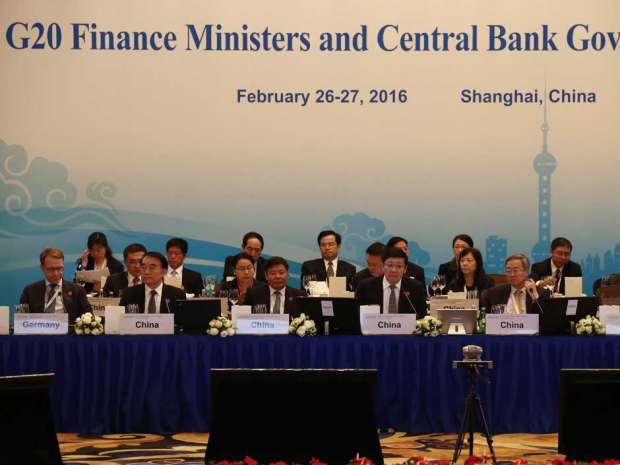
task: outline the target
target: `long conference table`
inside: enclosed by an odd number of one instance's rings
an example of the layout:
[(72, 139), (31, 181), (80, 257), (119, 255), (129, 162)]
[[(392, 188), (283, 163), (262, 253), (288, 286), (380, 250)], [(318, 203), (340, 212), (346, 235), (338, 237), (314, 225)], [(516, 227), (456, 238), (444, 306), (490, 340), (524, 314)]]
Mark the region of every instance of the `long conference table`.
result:
[[(452, 368), (452, 361), (462, 359), (462, 345), (477, 344), (484, 348), (484, 358), (494, 361), (495, 368), (487, 372), (488, 382), (480, 386), (481, 398), (493, 433), (522, 432), (548, 433), (557, 431), (560, 368), (620, 368), (620, 338), (612, 336), (596, 337), (569, 336), (442, 336), (433, 338), (417, 336), (339, 336), (317, 337), (275, 336), (235, 336), (228, 338), (199, 336), (0, 336), (0, 375), (55, 372), (52, 400), (57, 431), (97, 434), (131, 432), (176, 432), (209, 431), (210, 411), (210, 369), (215, 368), (374, 368), (378, 369), (377, 412), (378, 426), (414, 433), (457, 432), (469, 384), (466, 371)], [(247, 395), (252, 396), (252, 385), (247, 385)], [(316, 395), (329, 396), (328, 391)], [(304, 402), (300, 397), (300, 412)]]

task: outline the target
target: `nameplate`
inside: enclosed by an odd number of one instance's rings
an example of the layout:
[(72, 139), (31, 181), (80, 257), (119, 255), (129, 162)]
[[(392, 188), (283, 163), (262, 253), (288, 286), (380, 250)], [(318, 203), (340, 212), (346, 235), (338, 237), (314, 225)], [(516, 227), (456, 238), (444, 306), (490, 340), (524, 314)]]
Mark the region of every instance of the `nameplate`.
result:
[[(238, 317), (241, 316), (249, 317), (252, 313), (252, 307), (249, 305), (233, 305), (231, 308), (231, 320), (235, 329), (237, 327), (236, 322)], [(222, 315), (226, 315), (223, 312)]]
[(104, 316), (105, 334), (112, 335), (116, 334), (120, 334), (120, 328), (121, 318), (125, 311), (125, 307), (121, 306), (106, 306), (104, 312)]
[(68, 313), (20, 313), (14, 315), (14, 334), (19, 335), (64, 335), (68, 333)]
[(539, 333), (539, 316), (536, 314), (486, 314), (486, 335), (534, 335)]
[(373, 314), (365, 313), (360, 315), (361, 323), (361, 331), (363, 335), (410, 335), (414, 333), (416, 329), (416, 314)]
[(0, 335), (8, 335), (9, 333), (9, 328), (10, 322), (9, 324), (10, 314), (10, 308), (7, 306), (0, 306)]
[(322, 316), (325, 317), (334, 317), (333, 301), (329, 300), (322, 300), (321, 303)]
[(253, 314), (251, 315), (237, 315), (236, 322), (237, 334), (246, 335), (283, 335), (288, 334), (289, 324), (289, 314)]
[(120, 316), (120, 334), (127, 335), (163, 335), (174, 334), (174, 314), (124, 314)]
[(615, 305), (600, 305), (599, 308), (599, 318), (601, 322), (605, 327), (606, 334), (611, 335), (620, 335), (620, 307)]
[(88, 300), (92, 308), (92, 313), (97, 316), (105, 316), (105, 307), (110, 306), (118, 306), (120, 301), (120, 297), (89, 297)]

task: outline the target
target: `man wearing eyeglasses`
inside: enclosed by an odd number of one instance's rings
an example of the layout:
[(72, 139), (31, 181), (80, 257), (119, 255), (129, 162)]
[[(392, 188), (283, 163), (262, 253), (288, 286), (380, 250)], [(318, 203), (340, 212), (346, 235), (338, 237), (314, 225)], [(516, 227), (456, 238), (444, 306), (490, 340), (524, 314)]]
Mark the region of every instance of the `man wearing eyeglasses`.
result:
[(62, 250), (55, 248), (46, 248), (40, 255), (40, 267), (45, 279), (38, 281), (25, 287), (20, 298), (20, 304), (27, 304), (29, 313), (68, 313), (70, 325), (78, 316), (91, 311), (91, 306), (87, 299), (84, 288), (71, 282), (63, 280), (64, 264), (64, 254)]
[(144, 245), (139, 243), (129, 244), (125, 249), (123, 254), (125, 266), (127, 271), (116, 273), (108, 277), (105, 283), (103, 291), (103, 296), (112, 296), (119, 297), (122, 291), (129, 287), (136, 286), (142, 283), (141, 274), (141, 261), (147, 251)]
[(551, 243), (551, 257), (545, 260), (533, 264), (530, 277), (539, 285), (551, 287), (554, 293), (564, 294), (565, 290), (565, 277), (582, 277), (582, 271), (580, 265), (570, 260), (572, 252), (572, 243), (567, 239), (563, 237), (557, 237)]
[(426, 302), (424, 285), (417, 280), (403, 279), (406, 272), (408, 258), (404, 251), (394, 247), (386, 247), (383, 257), (383, 275), (366, 279), (360, 282), (356, 291), (356, 297), (361, 305), (379, 305), (383, 314), (407, 313), (416, 313), (418, 318), (423, 318), (426, 314)]
[(483, 292), (480, 300), (480, 309), (484, 308), (489, 313), (507, 313), (512, 314), (539, 313), (538, 306), (534, 304), (536, 300), (550, 297), (548, 291), (536, 285), (533, 280), (528, 279), (529, 265), (529, 259), (523, 254), (515, 254), (505, 259), (505, 271), (508, 281), (508, 283), (498, 285), (488, 289)]
[(266, 261), (261, 255), (264, 248), (264, 240), (262, 235), (254, 231), (250, 231), (243, 236), (240, 253), (236, 255), (227, 256), (225, 260), (223, 280), (225, 282), (234, 278), (235, 276), (235, 264), (240, 254), (245, 253), (251, 257), (254, 262), (254, 279), (261, 282), (266, 282), (265, 265)]
[(186, 299), (185, 292), (181, 289), (164, 284), (163, 280), (168, 268), (168, 263), (166, 258), (160, 252), (147, 252), (142, 259), (142, 284), (127, 288), (122, 294), (120, 302), (120, 306), (134, 305), (138, 305), (139, 309), (139, 313), (147, 313), (151, 314), (162, 313), (174, 313), (177, 301)]

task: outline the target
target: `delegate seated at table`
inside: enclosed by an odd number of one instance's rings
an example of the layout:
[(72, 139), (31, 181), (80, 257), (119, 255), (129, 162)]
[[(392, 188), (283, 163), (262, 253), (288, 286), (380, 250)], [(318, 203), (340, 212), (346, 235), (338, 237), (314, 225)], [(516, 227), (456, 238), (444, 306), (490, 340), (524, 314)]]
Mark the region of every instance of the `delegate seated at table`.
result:
[(326, 281), (331, 277), (346, 277), (347, 289), (352, 289), (352, 281), (356, 273), (355, 266), (339, 258), (338, 255), (340, 250), (342, 238), (337, 232), (330, 230), (320, 232), (317, 238), (317, 242), (320, 248), (321, 258), (307, 261), (302, 264), (301, 271), (301, 282), (303, 286), (304, 276), (312, 276), (314, 281)]
[(490, 288), (483, 292), (480, 301), (480, 309), (484, 308), (487, 313), (495, 313), (499, 312), (498, 306), (503, 306), (503, 313), (514, 314), (535, 313), (539, 313), (539, 309), (535, 302), (534, 298), (544, 299), (550, 296), (549, 291), (535, 284), (531, 279), (528, 279), (529, 265), (529, 260), (524, 254), (516, 254), (509, 257), (505, 260), (505, 272), (509, 282)]
[(557, 237), (551, 243), (551, 255), (548, 259), (532, 264), (530, 277), (540, 286), (550, 285), (555, 293), (565, 294), (565, 277), (582, 277), (582, 271), (580, 265), (570, 260), (573, 248), (571, 243), (568, 239), (561, 237)]
[[(416, 279), (425, 285), (425, 274), (424, 269), (420, 266), (408, 260), (405, 275)], [(397, 236), (393, 236), (386, 244), (387, 247), (394, 247), (402, 250), (409, 257), (410, 253), (408, 241), (405, 238)]]
[(258, 313), (259, 307), (262, 311), (261, 313), (298, 315), (302, 312), (297, 301), (297, 297), (306, 296), (305, 292), (295, 288), (288, 286), (289, 268), (288, 262), (282, 257), (272, 257), (266, 261), (265, 265), (267, 284), (255, 286), (248, 290), (246, 295), (245, 304), (252, 306), (253, 313)]
[(127, 271), (113, 274), (106, 280), (102, 294), (105, 297), (111, 296), (116, 297), (120, 297), (122, 291), (127, 288), (142, 284), (141, 273), (141, 265), (142, 259), (147, 251), (144, 245), (139, 243), (134, 243), (125, 247), (123, 254), (125, 264)]
[(484, 270), (483, 260), (481, 252), (476, 248), (467, 248), (462, 249), (457, 260), (458, 266), (456, 278), (451, 281), (443, 290), (444, 295), (450, 292), (465, 292), (469, 295), (479, 298), (483, 291), (494, 286), (493, 280), (487, 276)]
[(453, 259), (440, 265), (438, 269), (438, 275), (447, 277), (445, 283), (449, 283), (456, 278), (457, 270), (457, 260), (460, 253), (463, 249), (467, 247), (471, 248), (474, 247), (474, 241), (468, 234), (458, 234), (453, 239), (452, 243)]
[(426, 316), (426, 302), (424, 285), (417, 280), (404, 276), (407, 264), (407, 256), (402, 250), (394, 248), (386, 248), (383, 257), (383, 263), (384, 275), (366, 279), (359, 283), (356, 293), (356, 297), (361, 305), (379, 305), (381, 312), (386, 314), (407, 313), (416, 313), (418, 319)]
[(64, 265), (64, 254), (62, 250), (55, 248), (45, 248), (40, 255), (40, 267), (45, 279), (27, 285), (24, 289), (20, 298), (20, 304), (27, 304), (29, 313), (68, 313), (70, 325), (78, 317), (87, 312), (91, 312), (91, 306), (87, 299), (85, 288), (63, 279)]
[(352, 280), (352, 286), (354, 290), (358, 287), (359, 283), (365, 279), (372, 277), (383, 276), (383, 254), (385, 250), (385, 245), (380, 242), (373, 242), (366, 250), (366, 261), (367, 267), (355, 274)]
[(167, 276), (181, 280), (181, 284), (186, 293), (193, 294), (198, 297), (202, 292), (203, 286), (203, 281), (201, 273), (190, 269), (184, 266), (184, 262), (188, 252), (188, 245), (187, 241), (181, 238), (172, 238), (166, 242), (166, 251), (168, 262)]
[(139, 309), (139, 313), (147, 313), (151, 314), (164, 313), (173, 313), (177, 300), (184, 300), (186, 296), (184, 290), (164, 284), (163, 279), (168, 267), (167, 259), (160, 252), (147, 252), (142, 259), (142, 276), (143, 284), (127, 288), (122, 294), (120, 302), (120, 306), (137, 305)]
[[(243, 235), (240, 253), (245, 253), (251, 257), (254, 263), (254, 280), (262, 282), (266, 282), (265, 271), (265, 266), (266, 260), (261, 255), (264, 248), (264, 240), (261, 234), (251, 231)], [(228, 277), (235, 277), (235, 268), (234, 263), (239, 254), (226, 257), (224, 267), (223, 282), (226, 282)]]
[[(227, 297), (234, 303), (235, 298), (239, 299), (236, 304), (241, 305), (245, 305), (245, 301), (248, 290), (255, 286), (265, 285), (255, 280), (254, 275), (254, 269), (255, 263), (253, 259), (249, 254), (243, 252), (233, 257), (233, 263), (235, 279), (221, 283), (215, 290), (215, 295), (219, 297)], [(236, 292), (239, 296), (231, 299), (231, 292)]]
[[(76, 271), (108, 270), (110, 275), (124, 271), (123, 265), (114, 257), (105, 234), (101, 232), (94, 232), (89, 235), (87, 242), (87, 248), (78, 259), (76, 263)], [(87, 293), (101, 290), (101, 280), (93, 283), (85, 283), (84, 286)]]

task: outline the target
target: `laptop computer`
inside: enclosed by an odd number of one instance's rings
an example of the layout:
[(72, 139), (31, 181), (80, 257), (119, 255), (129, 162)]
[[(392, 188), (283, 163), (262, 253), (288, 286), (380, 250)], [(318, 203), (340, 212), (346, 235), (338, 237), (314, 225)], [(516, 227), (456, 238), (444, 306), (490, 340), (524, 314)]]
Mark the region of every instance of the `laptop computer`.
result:
[[(571, 334), (571, 322), (575, 323), (589, 315), (594, 316), (597, 314), (599, 303), (599, 297), (562, 297), (543, 300), (539, 301), (541, 305), (542, 311), (539, 318), (541, 335), (550, 335)], [(567, 315), (567, 311), (570, 303), (571, 309), (574, 305), (576, 300), (576, 310), (571, 310), (576, 313), (572, 315)]]
[[(319, 335), (325, 335), (326, 321), (329, 327), (329, 334), (340, 335), (361, 335), (359, 304), (356, 298), (338, 297), (298, 297), (299, 308), (314, 321)], [(324, 313), (329, 313), (330, 302), (333, 310), (333, 316), (324, 315)]]
[(194, 299), (188, 300), (177, 300), (175, 311), (175, 325), (177, 333), (182, 334), (205, 334), (209, 326), (209, 322), (217, 317), (221, 316), (221, 305), (220, 300), (216, 299), (210, 300)]

